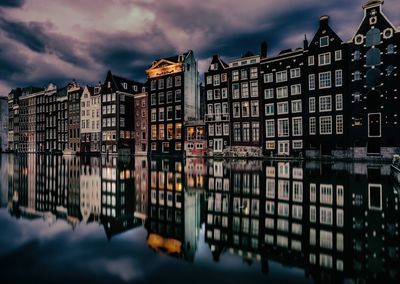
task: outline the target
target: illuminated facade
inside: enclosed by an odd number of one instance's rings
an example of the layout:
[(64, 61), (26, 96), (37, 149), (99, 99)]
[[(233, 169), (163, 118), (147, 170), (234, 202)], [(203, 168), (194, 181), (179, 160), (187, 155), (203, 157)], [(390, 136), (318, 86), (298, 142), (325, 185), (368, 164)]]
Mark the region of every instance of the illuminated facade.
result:
[(199, 79), (197, 63), (192, 50), (183, 54), (157, 60), (146, 71), (148, 77), (149, 103), (149, 126), (150, 136), (149, 143), (151, 148), (149, 150), (151, 154), (175, 154), (179, 155), (183, 154), (184, 148), (184, 140), (183, 127), (185, 122), (198, 118), (199, 114), (200, 100)]

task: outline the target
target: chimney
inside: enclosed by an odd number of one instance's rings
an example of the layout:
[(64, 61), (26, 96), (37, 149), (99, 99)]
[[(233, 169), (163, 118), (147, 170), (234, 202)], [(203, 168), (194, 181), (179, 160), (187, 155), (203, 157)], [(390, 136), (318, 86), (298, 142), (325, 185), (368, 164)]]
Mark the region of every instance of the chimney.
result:
[(267, 57), (268, 47), (266, 40), (265, 42), (264, 40), (261, 44), (261, 58), (265, 58)]
[(307, 36), (305, 33), (304, 38), (303, 44), (304, 50), (308, 49), (308, 43)]

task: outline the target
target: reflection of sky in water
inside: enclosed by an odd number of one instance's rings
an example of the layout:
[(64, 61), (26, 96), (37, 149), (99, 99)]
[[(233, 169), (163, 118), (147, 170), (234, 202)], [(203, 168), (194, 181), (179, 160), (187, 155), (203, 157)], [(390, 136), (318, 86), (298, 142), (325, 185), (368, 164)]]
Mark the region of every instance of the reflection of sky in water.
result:
[(31, 220), (21, 219), (17, 220), (9, 215), (6, 209), (0, 209), (0, 216), (0, 263), (2, 278), (8, 281), (44, 283), (53, 282), (65, 283), (70, 281), (107, 283), (116, 282), (132, 282), (136, 283), (165, 281), (169, 283), (174, 281), (181, 282), (189, 280), (193, 283), (215, 282), (222, 283), (252, 283), (276, 281), (283, 283), (295, 279), (305, 281), (304, 274), (301, 270), (284, 268), (279, 264), (271, 262), (269, 275), (263, 275), (258, 261), (249, 266), (238, 256), (231, 256), (228, 252), (222, 255), (218, 263), (214, 262), (208, 245), (204, 241), (204, 226), (201, 231), (197, 253), (193, 264), (162, 254), (154, 252), (146, 244), (147, 231), (142, 227), (131, 230), (116, 236), (109, 242), (106, 237), (103, 226), (96, 223), (85, 224), (81, 223), (73, 229), (66, 221), (59, 220), (50, 226), (42, 219)]

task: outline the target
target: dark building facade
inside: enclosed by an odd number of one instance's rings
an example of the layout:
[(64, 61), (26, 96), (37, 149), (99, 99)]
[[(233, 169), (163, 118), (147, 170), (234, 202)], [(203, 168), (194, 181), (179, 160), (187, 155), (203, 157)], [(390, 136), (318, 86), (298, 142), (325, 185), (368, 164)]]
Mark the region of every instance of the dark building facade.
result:
[(148, 77), (149, 103), (149, 123), (151, 154), (171, 154), (182, 155), (184, 150), (184, 144), (183, 125), (185, 121), (195, 120), (198, 115), (197, 110), (199, 107), (199, 77), (196, 60), (193, 51), (188, 51), (186, 53), (166, 58), (156, 60), (146, 71)]
[(148, 94), (143, 87), (142, 93), (136, 94), (134, 99), (135, 103), (134, 109), (135, 119), (134, 124), (135, 122), (135, 154), (143, 155), (147, 155), (148, 151), (149, 151), (148, 146), (149, 142), (148, 119)]
[(271, 57), (265, 57), (261, 62), (261, 68), (263, 91), (263, 111), (264, 140), (263, 147), (264, 153), (268, 156), (301, 156), (304, 151), (303, 111), (304, 91), (302, 80), (304, 74), (303, 49), (293, 51), (289, 50), (282, 51), (279, 55)]
[(358, 29), (348, 45), (349, 49), (349, 78), (351, 75), (350, 90), (351, 102), (350, 107), (351, 115), (349, 124), (350, 134), (350, 146), (354, 157), (377, 156), (382, 156), (390, 158), (394, 153), (400, 151), (399, 143), (400, 139), (399, 117), (400, 101), (398, 93), (400, 83), (398, 67), (400, 63), (398, 54), (400, 42), (400, 32), (382, 12), (383, 0), (369, 1), (363, 6), (364, 12), (364, 17)]
[(348, 125), (349, 103), (350, 101), (347, 87), (348, 85), (347, 50), (346, 46), (329, 25), (329, 16), (322, 16), (320, 19), (320, 27), (309, 45), (305, 47), (304, 56), (304, 61), (305, 79), (304, 86), (306, 95), (304, 98), (304, 135), (306, 135), (306, 148), (308, 157), (324, 155), (346, 156), (345, 149), (347, 149), (348, 135), (349, 128), (344, 125)]
[(77, 82), (73, 82), (68, 85), (68, 120), (69, 118), (68, 127), (69, 132), (68, 137), (68, 147), (66, 150), (67, 153), (79, 153), (81, 149), (80, 144), (81, 146), (80, 135), (80, 100), (82, 92), (82, 89)]
[(44, 95), (45, 101), (45, 125), (46, 125), (45, 129), (46, 137), (45, 152), (53, 152), (57, 150), (57, 111), (58, 113), (57, 106), (57, 86), (53, 85), (54, 84), (49, 84)]
[(109, 71), (104, 82), (101, 92), (102, 100), (101, 106), (102, 106), (101, 116), (102, 120), (101, 124), (102, 136), (101, 153), (118, 154), (129, 155), (134, 153), (135, 139), (135, 116), (133, 111), (134, 109), (134, 96), (142, 91), (143, 84), (114, 75)]
[(229, 93), (229, 84), (230, 80), (228, 77), (230, 74), (229, 69), (229, 65), (222, 60), (219, 55), (214, 55), (208, 70), (205, 74), (205, 90), (204, 90), (206, 98), (205, 120), (208, 134), (207, 144), (210, 154), (222, 154), (231, 144), (230, 128)]

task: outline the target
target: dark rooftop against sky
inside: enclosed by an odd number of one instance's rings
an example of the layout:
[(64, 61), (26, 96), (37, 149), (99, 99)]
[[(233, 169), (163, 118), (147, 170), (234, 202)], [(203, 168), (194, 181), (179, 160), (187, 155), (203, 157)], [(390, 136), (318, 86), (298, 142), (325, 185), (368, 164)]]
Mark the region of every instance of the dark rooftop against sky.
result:
[[(61, 85), (75, 77), (79, 82), (94, 84), (104, 79), (109, 68), (116, 74), (137, 80), (145, 81), (145, 70), (154, 59), (179, 53), (192, 49), (199, 61), (200, 73), (205, 71), (213, 54), (218, 53), (227, 61), (240, 56), (248, 50), (258, 54), (260, 42), (264, 40), (268, 41), (270, 54), (276, 54), (282, 49), (301, 47), (304, 34), (311, 40), (318, 27), (319, 16), (326, 14), (330, 15), (331, 25), (343, 40), (349, 40), (355, 31), (363, 16), (362, 6), (367, 0), (248, 0), (167, 0), (163, 1), (151, 0), (94, 0), (88, 1), (54, 0), (0, 0), (0, 95), (7, 95), (11, 88), (33, 85), (45, 86), (49, 81)], [(400, 0), (385, 0), (384, 11), (398, 27), (400, 23)]]

